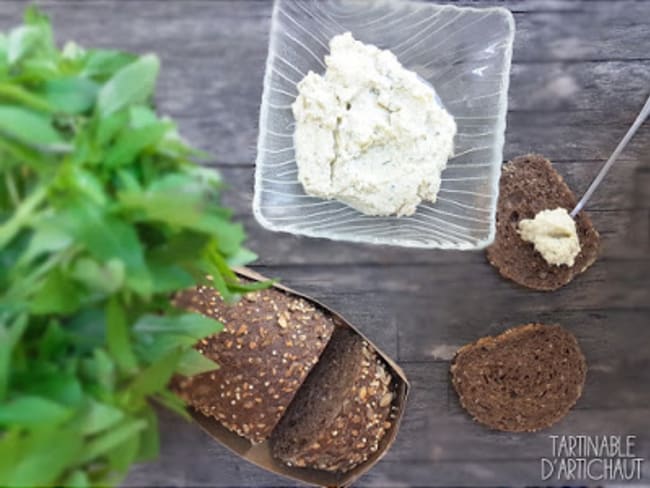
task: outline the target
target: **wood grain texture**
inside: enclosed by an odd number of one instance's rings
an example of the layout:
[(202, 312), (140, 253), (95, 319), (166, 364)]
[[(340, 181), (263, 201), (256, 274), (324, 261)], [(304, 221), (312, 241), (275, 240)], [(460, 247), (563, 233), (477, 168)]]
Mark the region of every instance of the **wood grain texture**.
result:
[[(413, 385), (413, 394), (399, 438), (384, 460), (359, 482), (359, 486), (453, 486), (540, 485), (539, 457), (551, 455), (550, 434), (637, 434), (636, 454), (650, 459), (650, 326), (650, 124), (643, 127), (588, 206), (603, 241), (602, 256), (591, 269), (564, 289), (552, 294), (530, 292), (502, 280), (487, 264), (483, 253), (410, 250), (340, 243), (265, 232), (252, 218), (251, 207), (257, 124), (269, 30), (271, 0), (50, 0), (39, 2), (53, 18), (59, 40), (74, 39), (82, 44), (158, 53), (164, 63), (157, 100), (160, 110), (178, 119), (186, 138), (215, 155), (211, 165), (219, 169), (230, 187), (225, 199), (248, 230), (250, 247), (260, 255), (259, 270), (309, 294), (340, 311), (402, 364)], [(505, 6), (514, 11), (517, 27), (504, 160), (530, 151), (545, 153), (576, 192), (582, 192), (625, 132), (650, 91), (650, 2), (633, 0), (462, 0), (449, 3), (476, 6)], [(543, 433), (510, 435), (491, 432), (474, 423), (464, 414), (448, 381), (448, 362), (458, 346), (531, 320), (564, 325), (578, 337), (590, 365), (584, 396), (566, 419)], [(163, 453), (159, 462), (137, 467), (127, 479), (126, 486), (281, 486), (293, 484), (238, 459), (193, 426), (162, 412)], [(4, 29), (18, 22), (26, 1), (0, 0), (0, 27)], [(645, 480), (650, 481), (649, 461), (645, 462)]]

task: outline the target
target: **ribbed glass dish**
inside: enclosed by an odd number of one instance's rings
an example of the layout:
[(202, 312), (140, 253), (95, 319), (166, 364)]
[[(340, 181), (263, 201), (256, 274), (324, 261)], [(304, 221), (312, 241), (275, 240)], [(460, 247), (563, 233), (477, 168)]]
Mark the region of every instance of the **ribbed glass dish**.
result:
[[(475, 8), (448, 6), (408, 0), (276, 0), (273, 13), (269, 53), (265, 75), (256, 166), (254, 212), (259, 223), (267, 229), (330, 239), (425, 248), (478, 249), (490, 244), (494, 237), (496, 205), (505, 132), (508, 88), (514, 31), (514, 21), (511, 12), (502, 8)], [(324, 200), (306, 195), (298, 179), (293, 143), (294, 119), (291, 108), (297, 94), (297, 83), (310, 71), (325, 73), (324, 56), (329, 53), (328, 42), (334, 36), (349, 31), (357, 39), (392, 51), (403, 65), (434, 86), (444, 106), (455, 118), (458, 128), (455, 144), (455, 154), (442, 174), (442, 182), (436, 203), (422, 203), (411, 217), (369, 217), (340, 202)]]

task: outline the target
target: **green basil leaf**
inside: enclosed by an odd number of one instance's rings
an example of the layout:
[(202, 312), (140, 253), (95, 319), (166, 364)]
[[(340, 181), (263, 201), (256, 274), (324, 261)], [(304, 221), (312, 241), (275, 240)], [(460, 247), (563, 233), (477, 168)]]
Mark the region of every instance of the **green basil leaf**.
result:
[(81, 416), (79, 428), (83, 435), (94, 435), (112, 427), (124, 419), (124, 412), (114, 406), (91, 400), (85, 414)]
[(160, 122), (160, 123), (138, 128), (130, 128), (119, 139), (117, 143), (109, 149), (105, 156), (104, 165), (108, 168), (114, 168), (131, 164), (138, 155), (146, 149), (155, 146), (169, 128), (168, 124)]
[(69, 339), (67, 331), (65, 331), (57, 319), (53, 317), (49, 317), (48, 323), (45, 327), (45, 332), (41, 335), (38, 347), (38, 355), (40, 359), (47, 360), (55, 360), (66, 355), (69, 344)]
[(22, 142), (32, 146), (51, 148), (65, 148), (66, 142), (61, 135), (52, 125), (51, 118), (40, 113), (31, 111), (17, 106), (0, 106), (0, 132), (4, 133)]
[(108, 80), (117, 72), (128, 65), (134, 62), (137, 58), (134, 54), (116, 51), (104, 50), (92, 50), (87, 53), (84, 67), (81, 73), (82, 76), (94, 79), (101, 82)]
[[(160, 120), (156, 114), (151, 108), (141, 105), (130, 107), (129, 113), (130, 125), (136, 129), (158, 124)], [(173, 127), (169, 121), (165, 121), (170, 128)]]
[(119, 194), (119, 199), (124, 209), (142, 211), (141, 218), (164, 222), (173, 226), (211, 235), (216, 238), (218, 248), (225, 254), (230, 254), (238, 251), (245, 237), (243, 227), (239, 224), (235, 224), (220, 216), (214, 207), (207, 206), (203, 197), (203, 187), (193, 180), (178, 174), (163, 178), (144, 191), (124, 191)]
[(136, 357), (133, 351), (130, 336), (130, 331), (128, 321), (122, 305), (117, 298), (112, 298), (106, 307), (106, 339), (108, 350), (118, 366), (122, 371), (128, 374), (134, 374), (138, 369), (138, 365)]
[(200, 220), (199, 224), (193, 227), (197, 230), (201, 230), (214, 236), (219, 250), (226, 255), (234, 254), (239, 249), (245, 238), (245, 233), (242, 225), (237, 223), (233, 223), (223, 218), (212, 215), (207, 215)]
[(253, 262), (258, 258), (257, 254), (245, 248), (239, 248), (235, 253), (227, 257), (227, 262), (230, 267), (237, 267), (244, 266)]
[(10, 482), (14, 475), (14, 471), (22, 458), (24, 458), (25, 452), (26, 437), (20, 429), (8, 429), (4, 433), (0, 438), (0, 486), (6, 487), (13, 486)]
[[(126, 472), (132, 463), (134, 463), (140, 450), (140, 440), (141, 434), (136, 434), (128, 437), (122, 442), (116, 445), (110, 450), (107, 453), (108, 463), (112, 470), (122, 473)], [(146, 426), (145, 426), (142, 431), (146, 431)]]
[(97, 84), (85, 78), (78, 77), (49, 80), (45, 82), (39, 93), (52, 106), (58, 111), (67, 114), (78, 114), (86, 112), (91, 109), (94, 105), (99, 89)]
[(38, 315), (65, 314), (73, 312), (81, 305), (84, 294), (83, 290), (65, 273), (59, 269), (55, 269), (49, 273), (42, 284), (37, 288), (30, 301), (30, 309), (33, 314)]
[(162, 405), (171, 411), (177, 414), (186, 420), (191, 422), (191, 417), (188, 412), (185, 404), (182, 399), (172, 392), (168, 390), (164, 390), (159, 392), (155, 395), (154, 399)]
[(130, 438), (137, 435), (141, 431), (148, 425), (145, 420), (128, 419), (122, 422), (115, 427), (95, 438), (86, 445), (84, 450), (78, 462), (84, 463), (95, 459), (105, 454), (117, 446), (125, 442)]
[(64, 45), (61, 51), (61, 55), (64, 61), (67, 62), (67, 66), (71, 65), (75, 67), (70, 71), (77, 72), (80, 70), (79, 63), (85, 62), (88, 55), (85, 49), (84, 49), (75, 42), (73, 41), (67, 41)]
[(69, 164), (65, 164), (61, 170), (56, 181), (56, 187), (61, 189), (62, 192), (74, 190), (81, 197), (100, 207), (106, 207), (109, 201), (109, 197), (99, 176), (79, 166)]
[(65, 407), (48, 399), (36, 396), (22, 396), (0, 405), (0, 426), (14, 426), (29, 427), (53, 425), (59, 424), (70, 418), (74, 414), (74, 410)]
[[(10, 435), (0, 439), (0, 486), (49, 486), (55, 483), (68, 467), (76, 463), (82, 452), (82, 439), (75, 431), (68, 428), (54, 429), (50, 428), (14, 436)], [(6, 460), (8, 467), (4, 465)]]
[(120, 133), (128, 122), (128, 113), (125, 111), (119, 111), (100, 119), (96, 126), (94, 134), (95, 142), (100, 146), (105, 146), (115, 139), (118, 133)]
[(51, 29), (48, 16), (41, 11), (36, 6), (31, 5), (25, 9), (23, 17), (25, 24), (31, 26), (37, 26), (41, 28), (44, 35), (44, 38), (47, 43), (47, 47), (52, 47)]
[(203, 355), (195, 349), (190, 349), (185, 351), (181, 357), (177, 367), (176, 372), (185, 376), (191, 376), (204, 373), (215, 370), (219, 368), (218, 364)]
[(41, 29), (35, 26), (29, 26), (28, 25), (18, 27), (11, 31), (8, 40), (7, 58), (10, 65), (14, 65), (21, 60), (37, 47), (41, 43), (43, 42), (43, 33)]
[(47, 57), (38, 56), (40, 57), (28, 57), (20, 62), (21, 76), (22, 81), (31, 84), (39, 84), (49, 79), (61, 76), (61, 73), (57, 62)]
[(110, 391), (114, 390), (116, 379), (116, 367), (110, 356), (103, 349), (95, 349), (93, 357), (84, 359), (81, 363), (81, 369), (84, 377), (98, 384), (103, 390)]
[(69, 488), (87, 488), (91, 486), (91, 484), (87, 474), (82, 470), (73, 470), (66, 478), (61, 485)]
[(182, 267), (174, 265), (165, 265), (165, 263), (148, 260), (148, 264), (151, 273), (154, 293), (169, 293), (191, 287), (194, 283), (193, 277), (186, 271)]
[(123, 220), (107, 215), (101, 207), (93, 205), (89, 202), (77, 202), (69, 207), (66, 213), (60, 213), (60, 225), (64, 226), (75, 238), (76, 242), (85, 246), (88, 251), (96, 258), (105, 262), (116, 259), (121, 260), (124, 264), (127, 273), (126, 282), (133, 290), (145, 296), (151, 293), (152, 286), (151, 279), (144, 257), (143, 246), (134, 227)]
[(153, 249), (148, 256), (154, 263), (178, 263), (183, 264), (189, 261), (197, 249), (202, 249), (209, 243), (209, 237), (193, 231), (183, 230), (170, 235), (165, 243)]
[(119, 194), (119, 199), (124, 209), (142, 211), (142, 218), (150, 219), (168, 223), (183, 228), (193, 228), (196, 223), (202, 216), (200, 188), (193, 184), (190, 179), (182, 175), (173, 175), (163, 177), (144, 191), (124, 191)]
[(18, 267), (22, 267), (28, 265), (36, 258), (45, 253), (55, 252), (63, 250), (71, 244), (72, 240), (71, 236), (63, 229), (55, 224), (52, 220), (45, 218), (36, 222), (33, 235), (30, 240), (29, 245), (18, 261)]
[(136, 104), (144, 102), (152, 95), (159, 70), (159, 59), (154, 55), (145, 55), (132, 63), (120, 69), (100, 90), (97, 103), (97, 109), (100, 116), (105, 117), (131, 104)]
[(154, 460), (158, 457), (160, 448), (160, 438), (158, 424), (158, 419), (155, 411), (151, 407), (147, 407), (143, 415), (147, 422), (147, 427), (141, 432), (140, 439), (140, 449), (137, 456), (137, 462), (142, 462)]
[(71, 270), (71, 276), (85, 285), (92, 290), (96, 290), (106, 294), (116, 293), (124, 284), (126, 274), (123, 261), (116, 259), (112, 259), (104, 263), (100, 263), (90, 258), (80, 258), (73, 266)]
[(0, 313), (0, 401), (6, 396), (10, 373), (11, 356), (16, 345), (26, 329), (28, 324), (27, 316), (23, 314), (17, 317), (12, 321), (5, 317)]
[(189, 348), (195, 344), (196, 340), (186, 335), (168, 333), (170, 334), (159, 334), (155, 335), (147, 334), (138, 334), (137, 342), (134, 348), (139, 359), (148, 364), (152, 364), (160, 360), (166, 355), (173, 351), (177, 351), (181, 348)]
[(100, 348), (105, 346), (105, 313), (102, 307), (102, 302), (96, 305), (85, 307), (79, 311), (72, 317), (66, 320), (66, 329), (69, 333), (69, 340), (79, 354), (84, 358), (91, 355)]
[(217, 333), (223, 330), (223, 325), (219, 322), (211, 318), (195, 313), (185, 313), (174, 317), (166, 316), (146, 315), (140, 318), (136, 323), (133, 328), (135, 334), (177, 334), (187, 336), (197, 341), (206, 337)]
[(25, 392), (31, 394), (45, 397), (63, 405), (69, 407), (78, 407), (82, 401), (84, 396), (81, 383), (76, 377), (69, 374), (57, 372), (53, 372), (41, 378), (31, 379), (31, 383), (25, 388)]
[(158, 392), (166, 387), (176, 369), (179, 360), (183, 353), (178, 347), (165, 355), (141, 371), (139, 375), (133, 380), (132, 384), (128, 387), (128, 391), (131, 398), (144, 398), (149, 395)]

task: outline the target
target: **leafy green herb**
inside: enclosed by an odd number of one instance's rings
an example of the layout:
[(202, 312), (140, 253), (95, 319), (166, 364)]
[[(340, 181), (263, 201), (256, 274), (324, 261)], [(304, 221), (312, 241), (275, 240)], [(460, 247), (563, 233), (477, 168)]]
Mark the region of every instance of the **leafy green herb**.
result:
[(230, 220), (231, 211), (218, 204), (223, 185), (217, 173), (194, 164), (202, 155), (180, 137), (173, 121), (157, 116), (151, 102), (160, 66), (158, 57), (103, 50), (86, 50), (71, 42), (58, 50), (47, 18), (36, 9), (27, 9), (24, 24), (0, 36), (0, 486), (110, 485), (118, 483), (132, 463), (152, 459), (158, 454), (158, 424), (152, 401), (185, 415), (181, 401), (166, 389), (173, 373), (191, 375), (218, 367), (191, 347), (196, 341), (221, 329), (219, 322), (171, 308), (169, 294), (205, 280), (208, 274), (225, 298), (232, 300), (258, 286), (242, 285), (229, 267), (248, 263), (256, 257), (243, 247), (243, 228)]

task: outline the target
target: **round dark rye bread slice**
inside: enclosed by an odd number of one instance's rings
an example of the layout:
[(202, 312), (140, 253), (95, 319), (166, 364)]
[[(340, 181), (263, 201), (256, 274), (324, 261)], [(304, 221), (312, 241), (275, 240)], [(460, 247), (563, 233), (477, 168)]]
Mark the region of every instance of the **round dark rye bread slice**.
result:
[(555, 290), (571, 282), (575, 276), (585, 271), (596, 260), (599, 250), (599, 236), (587, 214), (581, 211), (575, 218), (581, 249), (573, 267), (549, 265), (534, 248), (533, 244), (525, 241), (518, 234), (518, 223), (523, 219), (532, 219), (539, 212), (546, 209), (564, 208), (570, 211), (576, 206), (576, 198), (562, 178), (553, 168), (550, 162), (542, 156), (531, 154), (518, 157), (503, 166), (501, 179), (496, 221), (496, 237), (494, 242), (487, 250), (487, 259), (505, 277), (523, 286), (542, 291), (550, 291)]
[(263, 442), (275, 427), (326, 346), (335, 327), (331, 317), (306, 300), (273, 288), (245, 295), (237, 304), (226, 304), (215, 289), (202, 286), (178, 294), (173, 301), (176, 306), (212, 317), (224, 324), (224, 331), (201, 341), (195, 347), (202, 353), (219, 364), (219, 370), (177, 380), (173, 387), (186, 402), (207, 416), (214, 417), (229, 429), (255, 443)]
[(460, 349), (452, 362), (451, 370), (452, 382), (462, 405), (476, 421), (498, 430), (513, 432), (536, 431), (550, 426), (565, 416), (581, 395), (586, 377), (586, 360), (574, 336), (559, 325), (530, 324), (511, 329), (495, 337), (485, 337)]

